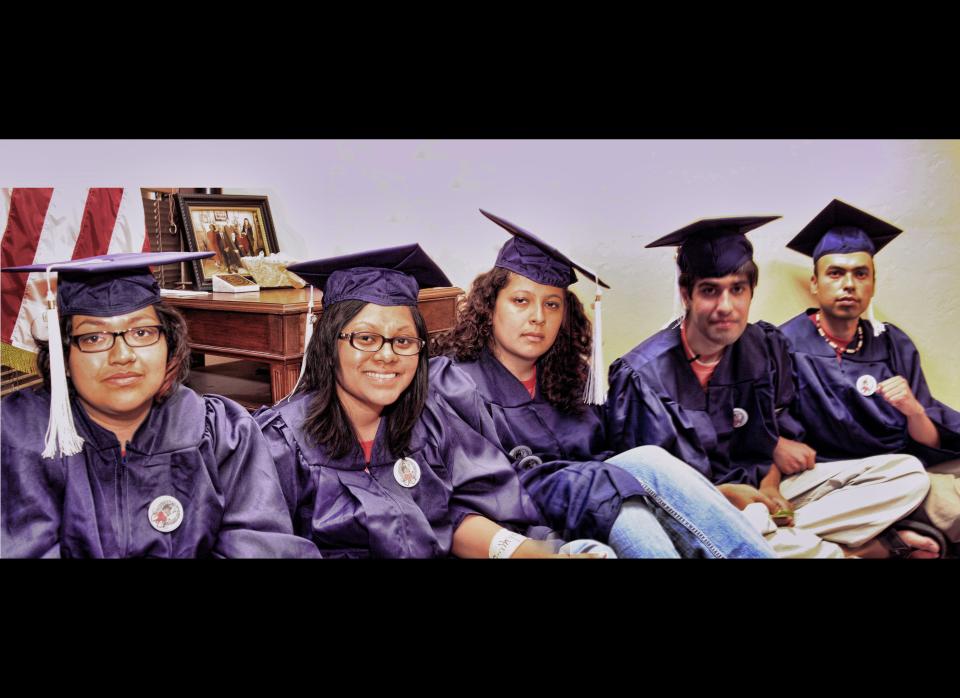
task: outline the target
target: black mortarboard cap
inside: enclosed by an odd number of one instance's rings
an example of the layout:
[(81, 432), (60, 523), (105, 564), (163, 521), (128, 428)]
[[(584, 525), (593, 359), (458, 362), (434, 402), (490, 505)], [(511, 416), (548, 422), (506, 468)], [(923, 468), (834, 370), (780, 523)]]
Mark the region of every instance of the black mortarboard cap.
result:
[(693, 272), (697, 277), (704, 278), (722, 277), (732, 273), (752, 258), (753, 247), (745, 234), (781, 216), (754, 216), (701, 219), (648, 244), (645, 248), (679, 246), (677, 262), (682, 272)]
[(578, 280), (573, 270), (578, 270), (591, 280), (606, 288), (610, 288), (594, 272), (574, 261), (530, 232), (508, 221), (481, 209), (482, 214), (509, 232), (513, 237), (505, 243), (499, 251), (495, 266), (510, 270), (538, 283), (550, 286), (565, 288)]
[(288, 269), (322, 290), (324, 307), (347, 299), (362, 300), (384, 306), (416, 306), (419, 288), (436, 287), (448, 287), (453, 285), (440, 268), (422, 249), (417, 243), (395, 247), (372, 250), (335, 257), (305, 261), (290, 265)]
[(788, 243), (787, 247), (808, 256), (813, 257), (815, 263), (825, 254), (866, 252), (873, 256), (903, 231), (896, 227), (868, 213), (835, 198)]
[(57, 273), (57, 308), (60, 316), (85, 315), (100, 317), (120, 316), (160, 302), (160, 288), (149, 268), (157, 266), (213, 256), (214, 252), (151, 252), (110, 254), (52, 263), (27, 265), (5, 268), (3, 272), (43, 272), (50, 268)]

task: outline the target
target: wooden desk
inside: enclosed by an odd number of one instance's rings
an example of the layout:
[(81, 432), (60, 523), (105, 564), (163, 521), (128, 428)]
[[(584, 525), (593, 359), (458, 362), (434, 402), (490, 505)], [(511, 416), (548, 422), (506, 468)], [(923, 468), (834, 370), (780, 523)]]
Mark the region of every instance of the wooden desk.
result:
[[(164, 297), (166, 302), (180, 311), (188, 325), (191, 348), (194, 352), (263, 363), (269, 367), (269, 396), (256, 392), (257, 373), (250, 365), (223, 364), (192, 370), (188, 383), (202, 392), (220, 392), (251, 409), (278, 401), (293, 389), (300, 371), (305, 323), (310, 289), (272, 289), (252, 293), (210, 293), (203, 297), (178, 298)], [(451, 328), (455, 322), (456, 304), (463, 291), (457, 287), (421, 289), (418, 305), (431, 335)], [(253, 388), (239, 386), (241, 393), (229, 394), (222, 387), (237, 379), (252, 382)], [(315, 291), (314, 314), (319, 317), (321, 293)]]

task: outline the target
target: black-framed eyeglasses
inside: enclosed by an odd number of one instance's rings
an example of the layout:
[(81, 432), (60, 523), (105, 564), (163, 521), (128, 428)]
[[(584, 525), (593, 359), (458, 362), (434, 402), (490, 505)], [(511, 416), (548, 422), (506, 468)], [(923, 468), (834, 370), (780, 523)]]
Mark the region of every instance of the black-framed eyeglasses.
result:
[(409, 356), (419, 354), (426, 342), (418, 337), (402, 336), (388, 338), (376, 333), (366, 332), (352, 332), (350, 333), (340, 333), (338, 338), (349, 340), (352, 347), (365, 352), (377, 352), (383, 347), (384, 343), (389, 343), (394, 353), (404, 356)]
[(114, 345), (117, 336), (122, 337), (127, 345), (132, 348), (146, 347), (156, 344), (163, 333), (163, 329), (160, 325), (136, 327), (117, 332), (105, 331), (72, 335), (70, 341), (78, 347), (81, 352), (88, 353), (95, 353), (110, 350)]

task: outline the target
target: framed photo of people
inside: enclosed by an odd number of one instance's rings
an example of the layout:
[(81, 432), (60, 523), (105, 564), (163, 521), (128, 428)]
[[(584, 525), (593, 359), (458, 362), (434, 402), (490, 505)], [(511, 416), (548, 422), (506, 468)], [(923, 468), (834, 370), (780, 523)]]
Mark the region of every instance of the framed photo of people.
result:
[(212, 290), (212, 277), (221, 274), (245, 274), (249, 271), (243, 267), (242, 257), (257, 257), (261, 252), (266, 256), (279, 251), (278, 244), (267, 196), (250, 195), (196, 194), (176, 194), (187, 248), (191, 251), (213, 251), (215, 256), (192, 262), (197, 288), (201, 290)]

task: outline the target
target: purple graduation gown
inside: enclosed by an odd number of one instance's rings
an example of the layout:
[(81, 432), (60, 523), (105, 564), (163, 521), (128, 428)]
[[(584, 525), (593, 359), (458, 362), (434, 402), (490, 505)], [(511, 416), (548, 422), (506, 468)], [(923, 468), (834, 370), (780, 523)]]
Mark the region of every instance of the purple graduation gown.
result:
[[(84, 446), (78, 455), (41, 458), (49, 411), (49, 393), (43, 389), (24, 389), (2, 400), (2, 552), (4, 557), (181, 558), (210, 557), (320, 557), (315, 547), (294, 535), (273, 462), (254, 421), (238, 404), (218, 396), (201, 396), (181, 385), (169, 399), (153, 407), (122, 455), (116, 435), (93, 422), (78, 401), (73, 400), (73, 416)], [(184, 509), (180, 526), (169, 532), (156, 531), (148, 520), (150, 503), (162, 494), (175, 497)]]
[[(660, 446), (695, 468), (716, 485), (728, 483), (742, 483), (757, 487), (772, 463), (772, 455), (779, 436), (801, 441), (804, 429), (788, 412), (795, 393), (787, 342), (774, 326), (764, 321), (748, 325), (740, 339), (726, 349), (705, 390), (700, 385), (685, 355), (678, 327), (659, 331), (612, 364), (609, 373), (610, 387), (607, 404), (607, 426), (611, 445), (620, 451), (646, 444)], [(734, 428), (734, 408), (745, 411), (747, 422)]]
[(351, 453), (340, 459), (330, 458), (325, 447), (313, 443), (302, 430), (313, 393), (301, 393), (273, 407), (260, 409), (254, 416), (262, 430), (275, 461), (297, 534), (312, 540), (326, 557), (430, 558), (450, 555), (453, 533), (468, 514), (478, 514), (517, 531), (543, 524), (540, 514), (519, 483), (507, 459), (436, 400), (429, 400), (412, 434), (407, 456), (415, 460), (421, 471), (420, 482), (409, 488), (397, 483), (393, 468), (400, 455), (389, 452), (386, 439), (387, 416), (382, 419), (372, 448), (370, 464), (366, 464), (359, 442)]
[[(886, 331), (875, 338), (870, 324), (861, 322), (864, 332), (863, 348), (853, 354), (845, 354), (839, 363), (835, 351), (824, 341), (809, 318), (817, 309), (808, 309), (780, 327), (790, 343), (799, 396), (793, 411), (807, 429), (807, 443), (817, 450), (818, 458), (831, 460), (863, 457), (885, 453), (902, 452), (916, 455), (929, 466), (960, 456), (960, 413), (933, 398), (925, 380), (918, 351), (907, 335), (894, 325), (886, 323)], [(941, 449), (930, 448), (913, 441), (908, 434), (906, 417), (879, 395), (864, 396), (855, 388), (858, 377), (870, 375), (879, 383), (896, 375), (902, 375), (940, 433)]]
[(430, 388), (474, 429), (507, 454), (516, 446), (526, 445), (542, 460), (542, 464), (520, 467), (518, 474), (523, 485), (543, 512), (548, 524), (562, 532), (564, 538), (590, 538), (605, 541), (625, 499), (648, 494), (636, 478), (625, 470), (603, 461), (617, 453), (608, 449), (601, 409), (588, 406), (579, 414), (563, 413), (541, 397), (538, 388), (532, 400), (525, 386), (485, 348), (476, 362), (455, 362), (445, 356), (431, 359)]

